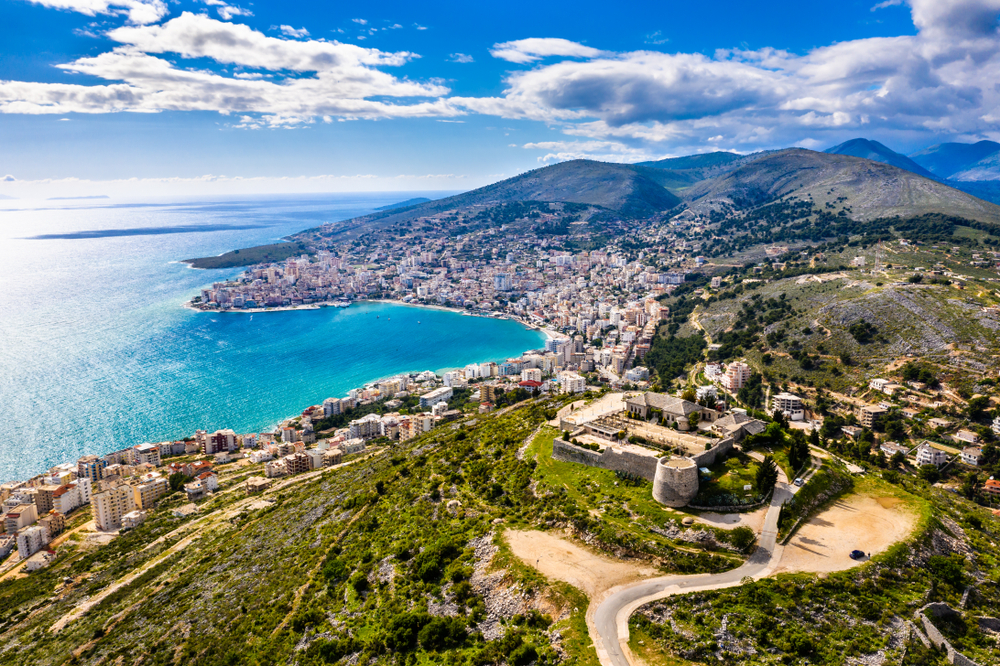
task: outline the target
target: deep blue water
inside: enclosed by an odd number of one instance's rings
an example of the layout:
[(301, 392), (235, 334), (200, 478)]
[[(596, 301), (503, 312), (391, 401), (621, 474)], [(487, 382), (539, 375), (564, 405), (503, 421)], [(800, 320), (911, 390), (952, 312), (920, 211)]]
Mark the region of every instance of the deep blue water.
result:
[[(356, 304), (346, 309), (248, 314), (199, 313), (180, 306), (203, 286), (239, 273), (239, 269), (198, 272), (177, 261), (267, 242), (324, 222), (350, 218), (416, 194), (385, 194), (296, 196), (120, 204), (105, 201), (31, 205), (6, 201), (0, 204), (0, 437), (0, 481), (25, 478), (88, 453), (102, 454), (144, 441), (156, 441), (188, 435), (196, 429), (233, 428), (240, 433), (266, 428), (312, 404), (378, 378), (405, 371), (436, 370), (516, 355), (542, 345), (542, 336), (515, 323), (471, 317), (442, 311), (383, 304)], [(163, 229), (177, 228), (181, 233), (155, 233)]]

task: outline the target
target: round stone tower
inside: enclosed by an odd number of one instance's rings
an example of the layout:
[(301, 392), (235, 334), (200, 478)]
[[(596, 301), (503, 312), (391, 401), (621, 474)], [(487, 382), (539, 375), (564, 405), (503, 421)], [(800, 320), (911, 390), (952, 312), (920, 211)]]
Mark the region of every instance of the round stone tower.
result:
[(652, 491), (654, 499), (667, 506), (677, 508), (685, 506), (696, 496), (699, 488), (698, 468), (694, 461), (689, 458), (666, 456), (658, 460), (655, 472)]

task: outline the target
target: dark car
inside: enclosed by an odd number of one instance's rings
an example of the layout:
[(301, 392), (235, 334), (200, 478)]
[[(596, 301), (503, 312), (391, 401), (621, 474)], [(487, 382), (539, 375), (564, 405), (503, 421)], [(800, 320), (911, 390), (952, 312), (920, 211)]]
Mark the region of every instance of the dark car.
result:
[(850, 555), (851, 559), (856, 560), (860, 560), (865, 558), (866, 556), (865, 552), (856, 549), (856, 550), (851, 551)]

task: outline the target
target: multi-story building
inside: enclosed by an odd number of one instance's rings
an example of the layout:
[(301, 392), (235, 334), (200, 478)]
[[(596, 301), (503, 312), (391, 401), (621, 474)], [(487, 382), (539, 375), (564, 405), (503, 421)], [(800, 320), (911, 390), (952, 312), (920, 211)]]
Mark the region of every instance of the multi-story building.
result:
[(228, 452), (236, 450), (237, 446), (237, 440), (235, 432), (229, 428), (224, 430), (218, 430), (213, 433), (209, 433), (200, 430), (196, 432), (196, 440), (200, 446), (202, 455), (213, 455), (220, 452)]
[(125, 514), (122, 518), (122, 529), (134, 529), (143, 523), (147, 516), (147, 512), (143, 510), (135, 510)]
[(521, 371), (521, 381), (533, 381), (542, 382), (542, 370), (538, 368), (526, 368)]
[(136, 508), (132, 487), (121, 483), (114, 483), (102, 491), (92, 494), (91, 502), (95, 523), (98, 529), (104, 531), (112, 531), (120, 528), (123, 516)]
[(564, 372), (559, 375), (560, 391), (563, 394), (570, 394), (581, 393), (586, 390), (586, 381), (583, 377), (576, 373), (568, 372)]
[(311, 461), (309, 456), (303, 452), (298, 452), (285, 457), (285, 465), (287, 474), (297, 474), (309, 471), (311, 468)]
[(932, 447), (929, 442), (924, 442), (917, 448), (916, 462), (918, 466), (922, 466), (931, 464), (939, 467), (947, 463), (947, 453), (939, 449)]
[(77, 470), (77, 478), (85, 478), (94, 483), (104, 478), (104, 472), (108, 464), (107, 460), (93, 455), (82, 456), (78, 461)]
[(445, 402), (451, 399), (453, 395), (453, 391), (451, 387), (444, 386), (428, 392), (421, 396), (419, 403), (421, 408), (429, 408), (440, 402)]
[(9, 509), (5, 515), (5, 531), (9, 534), (13, 534), (19, 530), (36, 522), (38, 517), (36, 506), (33, 504), (20, 504)]
[(150, 510), (160, 498), (167, 494), (169, 487), (169, 483), (166, 478), (157, 475), (143, 480), (132, 487), (135, 506), (141, 510)]
[(737, 391), (743, 388), (749, 380), (751, 376), (751, 371), (750, 366), (742, 362), (733, 362), (728, 365), (724, 376), (721, 381), (724, 387), (730, 391)]
[(323, 401), (323, 412), (325, 418), (341, 414), (341, 401), (336, 398), (329, 398)]
[(65, 517), (62, 513), (52, 510), (38, 520), (38, 524), (46, 530), (50, 539), (62, 532), (65, 528)]
[(384, 432), (382, 418), (377, 414), (368, 414), (368, 415), (350, 422), (349, 427), (349, 438), (354, 439), (370, 439), (383, 436)]
[(37, 492), (35, 498), (36, 507), (39, 515), (47, 513), (54, 508), (53, 501), (53, 496), (62, 486), (58, 485), (46, 484), (37, 487)]
[(975, 447), (965, 447), (961, 453), (961, 461), (968, 465), (978, 467), (982, 462), (983, 454), (981, 448)]
[(779, 411), (786, 415), (790, 420), (796, 421), (804, 419), (804, 409), (802, 401), (800, 397), (786, 392), (782, 392), (772, 397), (771, 402), (771, 411)]
[(146, 463), (155, 466), (160, 466), (161, 462), (161, 453), (160, 446), (156, 444), (145, 443), (134, 446), (133, 464)]
[(856, 414), (859, 421), (862, 426), (869, 429), (875, 427), (879, 421), (889, 410), (879, 405), (863, 405), (857, 408)]
[(50, 539), (48, 532), (44, 527), (38, 525), (34, 525), (20, 530), (17, 534), (16, 541), (20, 560), (25, 560), (48, 544)]

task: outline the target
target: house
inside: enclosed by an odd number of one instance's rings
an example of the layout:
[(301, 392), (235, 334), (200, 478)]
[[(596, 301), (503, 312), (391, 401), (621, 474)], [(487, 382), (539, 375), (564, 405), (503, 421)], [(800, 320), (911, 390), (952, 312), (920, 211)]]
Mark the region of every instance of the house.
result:
[(896, 442), (883, 442), (879, 448), (887, 457), (891, 457), (897, 453), (901, 453), (902, 455), (906, 456), (908, 452), (908, 448)]
[(134, 510), (122, 516), (122, 529), (134, 529), (143, 523), (147, 516), (147, 512), (143, 510)]
[(738, 442), (748, 435), (754, 434), (758, 434), (766, 429), (765, 423), (749, 416), (744, 412), (733, 412), (719, 419), (711, 426), (711, 430), (724, 438), (732, 437)]
[(979, 440), (978, 434), (969, 430), (963, 429), (952, 435), (952, 439), (959, 443), (978, 444)]
[(947, 463), (947, 453), (939, 449), (935, 448), (928, 442), (924, 442), (918, 447), (917, 451), (916, 462), (918, 466), (922, 466), (932, 464), (939, 467)]
[(952, 422), (946, 419), (937, 417), (929, 420), (928, 422), (932, 428), (947, 428), (951, 426)]
[(978, 466), (981, 464), (983, 456), (981, 448), (976, 447), (965, 447), (960, 454), (962, 463), (972, 466)]
[(269, 479), (258, 477), (251, 477), (246, 480), (245, 484), (246, 494), (248, 495), (257, 494), (271, 487), (272, 483)]
[(982, 489), (984, 493), (985, 492), (994, 495), (1000, 495), (1000, 481), (991, 478), (986, 481)]
[(853, 426), (842, 426), (841, 429), (844, 434), (852, 438), (857, 438), (861, 434), (862, 430), (861, 428)]

